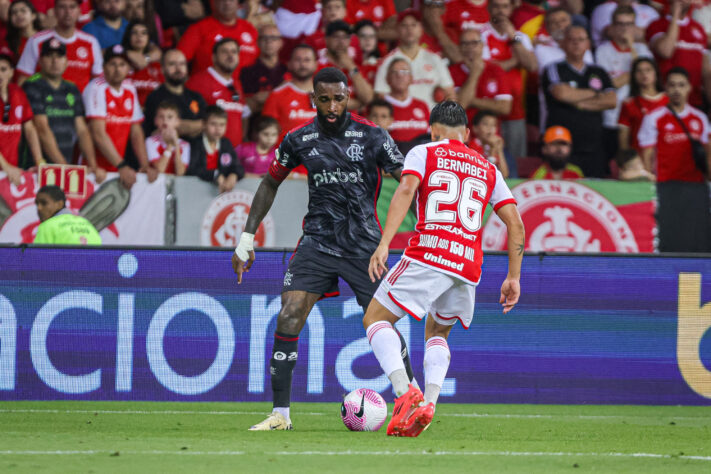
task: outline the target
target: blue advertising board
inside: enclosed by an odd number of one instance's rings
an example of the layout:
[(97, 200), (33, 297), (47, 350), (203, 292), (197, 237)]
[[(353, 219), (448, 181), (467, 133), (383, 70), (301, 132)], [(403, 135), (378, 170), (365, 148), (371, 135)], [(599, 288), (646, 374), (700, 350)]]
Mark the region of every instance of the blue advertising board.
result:
[[(272, 399), (268, 367), (288, 252), (259, 252), (253, 268), (237, 286), (228, 251), (97, 248), (93, 249), (0, 247), (0, 400), (115, 400), (264, 401)], [(441, 401), (488, 403), (623, 404), (711, 405), (711, 279), (711, 259), (561, 255), (524, 257), (521, 302), (511, 313), (502, 316), (498, 298), (507, 265), (505, 254), (486, 255), (482, 282), (477, 288), (475, 316), (469, 331), (457, 326), (450, 335), (451, 363)], [(369, 347), (361, 322), (362, 312), (348, 286), (341, 283), (341, 296), (317, 302), (301, 335), (293, 391), (294, 401), (339, 401), (343, 394), (360, 387), (374, 388), (392, 400), (391, 388)], [(417, 377), (422, 381), (424, 323), (408, 318), (397, 323), (409, 344)], [(399, 256), (391, 255), (391, 266)]]

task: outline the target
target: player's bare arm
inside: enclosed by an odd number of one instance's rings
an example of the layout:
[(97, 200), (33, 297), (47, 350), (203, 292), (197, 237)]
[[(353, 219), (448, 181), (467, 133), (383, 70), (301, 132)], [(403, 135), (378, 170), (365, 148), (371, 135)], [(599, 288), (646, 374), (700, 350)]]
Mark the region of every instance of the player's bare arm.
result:
[(514, 204), (506, 204), (500, 208), (497, 212), (498, 217), (503, 221), (507, 228), (508, 242), (508, 273), (502, 285), (501, 290), (500, 302), (503, 307), (503, 313), (505, 314), (512, 310), (518, 302), (520, 295), (520, 282), (521, 267), (525, 246), (525, 229), (516, 205)]
[(241, 235), (239, 244), (232, 256), (233, 271), (238, 275), (238, 284), (242, 283), (242, 274), (249, 271), (255, 259), (255, 254), (253, 248), (253, 242), (254, 236), (260, 224), (272, 205), (278, 189), (281, 183), (275, 179), (270, 175), (266, 175), (260, 184), (255, 195), (244, 230)]
[[(402, 169), (399, 169), (392, 172), (391, 176), (399, 182), (401, 181), (402, 177)], [(417, 211), (416, 204), (415, 200), (413, 199), (410, 204), (409, 209), (415, 216), (417, 215)]]
[(369, 268), (369, 276), (373, 282), (382, 277), (383, 272), (387, 272), (387, 262), (389, 246), (397, 231), (404, 219), (409, 209), (415, 194), (420, 184), (420, 179), (414, 175), (408, 174), (401, 178), (400, 183), (394, 194), (388, 210), (386, 225), (378, 247), (371, 257)]

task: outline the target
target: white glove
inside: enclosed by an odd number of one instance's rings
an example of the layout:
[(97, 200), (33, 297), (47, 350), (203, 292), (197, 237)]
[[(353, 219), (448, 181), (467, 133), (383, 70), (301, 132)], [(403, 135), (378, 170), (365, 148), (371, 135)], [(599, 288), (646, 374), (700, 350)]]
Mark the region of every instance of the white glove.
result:
[(247, 262), (249, 258), (249, 252), (254, 250), (254, 234), (242, 232), (237, 248), (235, 249), (235, 253), (240, 260), (244, 262)]

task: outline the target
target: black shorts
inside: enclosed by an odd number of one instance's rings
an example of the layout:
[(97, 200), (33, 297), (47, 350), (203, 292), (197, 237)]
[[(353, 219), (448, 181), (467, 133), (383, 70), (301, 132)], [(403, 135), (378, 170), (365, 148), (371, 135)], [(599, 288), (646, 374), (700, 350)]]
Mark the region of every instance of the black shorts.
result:
[(283, 291), (304, 291), (318, 294), (328, 297), (339, 295), (338, 278), (341, 277), (352, 288), (358, 303), (365, 311), (381, 281), (371, 282), (368, 274), (369, 258), (346, 258), (330, 255), (312, 248), (300, 246), (296, 250), (285, 273)]

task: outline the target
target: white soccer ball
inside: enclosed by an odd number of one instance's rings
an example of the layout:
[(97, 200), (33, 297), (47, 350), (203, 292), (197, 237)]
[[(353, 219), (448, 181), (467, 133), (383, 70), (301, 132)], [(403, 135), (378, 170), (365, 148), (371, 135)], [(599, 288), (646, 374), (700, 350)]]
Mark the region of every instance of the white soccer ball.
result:
[(375, 431), (379, 430), (386, 420), (388, 412), (386, 403), (382, 396), (377, 392), (373, 390), (365, 388), (361, 388), (351, 392), (345, 397), (341, 407), (341, 417), (345, 426), (352, 431)]

